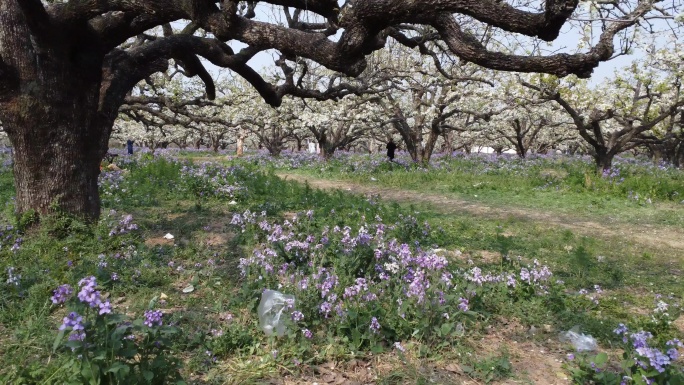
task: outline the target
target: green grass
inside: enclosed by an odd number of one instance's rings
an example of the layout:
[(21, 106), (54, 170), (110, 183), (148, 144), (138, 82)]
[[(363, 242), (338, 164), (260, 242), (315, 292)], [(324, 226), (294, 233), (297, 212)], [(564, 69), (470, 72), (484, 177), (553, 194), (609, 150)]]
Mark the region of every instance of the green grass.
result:
[[(370, 349), (353, 350), (339, 337), (318, 335), (314, 346), (293, 338), (267, 339), (259, 329), (255, 313), (259, 296), (239, 274), (238, 259), (251, 255), (255, 241), (251, 233), (229, 226), (234, 213), (248, 210), (277, 219), (314, 208), (319, 226), (353, 226), (379, 214), (387, 223), (400, 222), (409, 214), (420, 224), (428, 222), (431, 229), (427, 235), (405, 233), (407, 243), (418, 238), (425, 247), (433, 245), (449, 251), (459, 250), (468, 257), (452, 257), (452, 262), (461, 269), (469, 268), (468, 258), (484, 269), (505, 269), (510, 265), (501, 256), (522, 257), (524, 261), (538, 260), (550, 266), (555, 278), (564, 280), (567, 293), (555, 293), (550, 297), (511, 297), (509, 292), (491, 290), (475, 305), (477, 314), (463, 339), (408, 343), (417, 347), (405, 361), (398, 358), (393, 369), (378, 374), (381, 383), (428, 383), (440, 376), (422, 367), (437, 367), (473, 350), (469, 341), (488, 333), (487, 326), (501, 319), (515, 319), (526, 327), (550, 324), (556, 330), (566, 330), (578, 324), (608, 347), (616, 342), (612, 331), (618, 322), (648, 326), (655, 293), (672, 296), (671, 303), (681, 301), (684, 291), (681, 281), (684, 261), (666, 248), (650, 248), (621, 237), (588, 236), (514, 217), (503, 220), (485, 220), (466, 213), (444, 212), (439, 206), (381, 203), (341, 191), (325, 192), (282, 179), (253, 166), (239, 167), (223, 175), (221, 185), (239, 184), (245, 188), (233, 196), (208, 194), (218, 188), (208, 178), (184, 174), (183, 164), (163, 159), (142, 158), (121, 166), (129, 171), (104, 198), (104, 213), (115, 210), (117, 214), (105, 215), (97, 226), (87, 226), (66, 217), (45, 218), (42, 227), (18, 235), (6, 231), (0, 254), (0, 383), (60, 383), (69, 352), (52, 352), (52, 344), (65, 310), (52, 305), (49, 299), (55, 287), (94, 274), (111, 300), (126, 313), (139, 314), (148, 308), (152, 298), (168, 297), (162, 306), (170, 322), (177, 322), (184, 331), (172, 349), (186, 363), (182, 374), (193, 383), (255, 383), (288, 374), (329, 361), (372, 360)], [(516, 375), (505, 351), (462, 360), (472, 377), (488, 382)], [(427, 185), (442, 193), (435, 176), (396, 171), (374, 174), (380, 184), (411, 189)], [(13, 223), (11, 199), (13, 195), (11, 171), (0, 172), (0, 197), (6, 208), (4, 222)], [(500, 192), (502, 206), (513, 194), (517, 182), (504, 183), (506, 176), (495, 176), (489, 183), (502, 185), (479, 193), (477, 197)], [(108, 234), (125, 214), (132, 214), (139, 230), (113, 237)], [(605, 290), (597, 307), (575, 294), (580, 289), (590, 289), (599, 284)], [(580, 202), (607, 196), (617, 202), (623, 198), (595, 191), (572, 192)], [(7, 267), (15, 267), (22, 276), (19, 286), (5, 284)], [(148, 242), (169, 232), (175, 236), (175, 245), (154, 245)], [(633, 210), (654, 210), (658, 204), (676, 206), (675, 202), (661, 200), (656, 205), (634, 206)], [(453, 176), (435, 173), (446, 180), (445, 187), (467, 173), (463, 171)], [(217, 364), (206, 363), (207, 349), (220, 358)], [(15, 235), (24, 241), (17, 252), (10, 251)], [(570, 199), (558, 194), (561, 208), (570, 209)], [(530, 337), (539, 345), (556, 335)], [(676, 329), (664, 328), (662, 338), (678, 335)], [(209, 331), (222, 328), (225, 335), (212, 339)], [(107, 255), (108, 267), (98, 266), (100, 253)], [(191, 283), (195, 290), (190, 294), (180, 292)], [(330, 173), (326, 176), (352, 178), (349, 174)], [(119, 281), (110, 280), (111, 272), (119, 273)], [(525, 207), (542, 208), (538, 201)], [(538, 192), (524, 191), (529, 198)], [(628, 215), (620, 220), (633, 223)]]
[[(591, 162), (579, 160), (539, 159), (529, 161), (498, 159), (484, 161), (478, 158), (440, 158), (428, 167), (429, 171), (414, 167), (407, 168), (365, 156), (355, 155), (341, 157), (326, 164), (315, 161), (304, 162), (295, 169), (284, 163), (288, 171), (321, 178), (345, 180), (362, 184), (451, 196), (500, 208), (515, 207), (540, 210), (610, 223), (614, 222), (639, 225), (684, 226), (684, 171), (672, 169), (661, 169), (644, 163), (616, 162), (616, 169), (621, 169), (621, 174), (614, 178), (605, 178), (597, 175)], [(283, 163), (273, 162), (277, 166)]]

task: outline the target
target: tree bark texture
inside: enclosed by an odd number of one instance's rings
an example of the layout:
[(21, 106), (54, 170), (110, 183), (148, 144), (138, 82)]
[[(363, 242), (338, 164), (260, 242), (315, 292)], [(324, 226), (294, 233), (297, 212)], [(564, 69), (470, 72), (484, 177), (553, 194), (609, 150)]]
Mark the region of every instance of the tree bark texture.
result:
[(91, 219), (99, 217), (100, 206), (98, 187), (99, 165), (107, 150), (107, 144), (114, 118), (98, 112), (99, 92), (102, 65), (97, 53), (90, 54), (86, 51), (73, 52), (70, 44), (55, 44), (47, 48), (40, 46), (30, 32), (24, 16), (13, 1), (2, 1), (0, 5), (0, 54), (3, 60), (15, 70), (21, 85), (10, 92), (0, 95), (0, 116), (13, 148), (17, 214), (33, 210), (39, 213), (46, 213), (56, 206), (69, 213), (82, 215)]

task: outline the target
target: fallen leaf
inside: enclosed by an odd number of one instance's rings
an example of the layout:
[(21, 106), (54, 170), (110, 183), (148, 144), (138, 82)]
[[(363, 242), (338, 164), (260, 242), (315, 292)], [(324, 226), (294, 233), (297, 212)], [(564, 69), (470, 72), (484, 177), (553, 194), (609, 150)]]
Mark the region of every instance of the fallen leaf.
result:
[(452, 364), (448, 364), (445, 368), (447, 371), (458, 374), (462, 374), (462, 370), (461, 369), (457, 364), (451, 363)]

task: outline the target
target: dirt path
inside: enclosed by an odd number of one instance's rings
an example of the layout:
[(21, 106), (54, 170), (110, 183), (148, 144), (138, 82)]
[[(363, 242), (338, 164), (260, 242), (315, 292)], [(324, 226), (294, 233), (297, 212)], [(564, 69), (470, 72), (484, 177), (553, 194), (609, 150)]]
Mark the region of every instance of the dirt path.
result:
[(364, 185), (345, 181), (321, 179), (296, 174), (277, 172), (278, 177), (303, 183), (307, 182), (311, 187), (321, 189), (337, 189), (365, 195), (380, 195), (383, 199), (403, 203), (417, 203), (428, 204), (438, 208), (441, 213), (469, 213), (480, 217), (496, 219), (516, 218), (564, 228), (580, 234), (596, 237), (614, 237), (624, 239), (629, 239), (640, 244), (658, 248), (664, 247), (684, 251), (684, 229), (679, 229), (650, 225), (606, 224), (558, 213), (538, 211), (531, 209), (515, 207), (496, 207), (439, 194)]

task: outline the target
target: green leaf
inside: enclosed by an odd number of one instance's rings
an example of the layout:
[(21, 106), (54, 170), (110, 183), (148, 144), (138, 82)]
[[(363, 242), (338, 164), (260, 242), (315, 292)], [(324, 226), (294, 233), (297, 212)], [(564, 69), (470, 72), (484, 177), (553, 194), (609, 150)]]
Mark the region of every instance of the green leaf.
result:
[(65, 330), (60, 330), (56, 337), (52, 347), (52, 352), (54, 353), (59, 346), (64, 337), (65, 333)]
[(116, 314), (111, 314), (107, 316), (106, 320), (108, 325), (117, 324), (118, 324), (126, 320), (126, 316), (122, 314), (114, 313)]
[(124, 349), (126, 350), (121, 350), (119, 353), (119, 355), (125, 358), (134, 358), (137, 353), (137, 349)]
[(441, 325), (441, 336), (445, 336), (449, 334), (453, 328), (454, 325), (450, 323), (445, 323)]
[(674, 374), (670, 379), (670, 385), (684, 385), (684, 374), (680, 374), (682, 373), (678, 374)]
[(355, 349), (357, 349), (361, 346), (362, 340), (362, 333), (355, 329), (353, 330), (352, 331), (352, 342), (353, 344)]
[(74, 349), (81, 347), (83, 343), (82, 341), (74, 340), (72, 341), (68, 341), (63, 345), (65, 346)]
[(155, 309), (159, 298), (158, 296), (154, 296), (149, 302), (148, 305), (148, 309)]
[(142, 372), (144, 378), (149, 382), (151, 382), (154, 377), (154, 373), (150, 371), (144, 370)]
[(594, 360), (595, 364), (599, 366), (600, 366), (604, 364), (608, 361), (608, 355), (605, 353), (601, 353), (597, 354)]
[(115, 362), (114, 362), (106, 372), (107, 373), (111, 372), (112, 373), (116, 373), (119, 371), (125, 369), (123, 368), (128, 368), (128, 366), (121, 362), (117, 361)]

